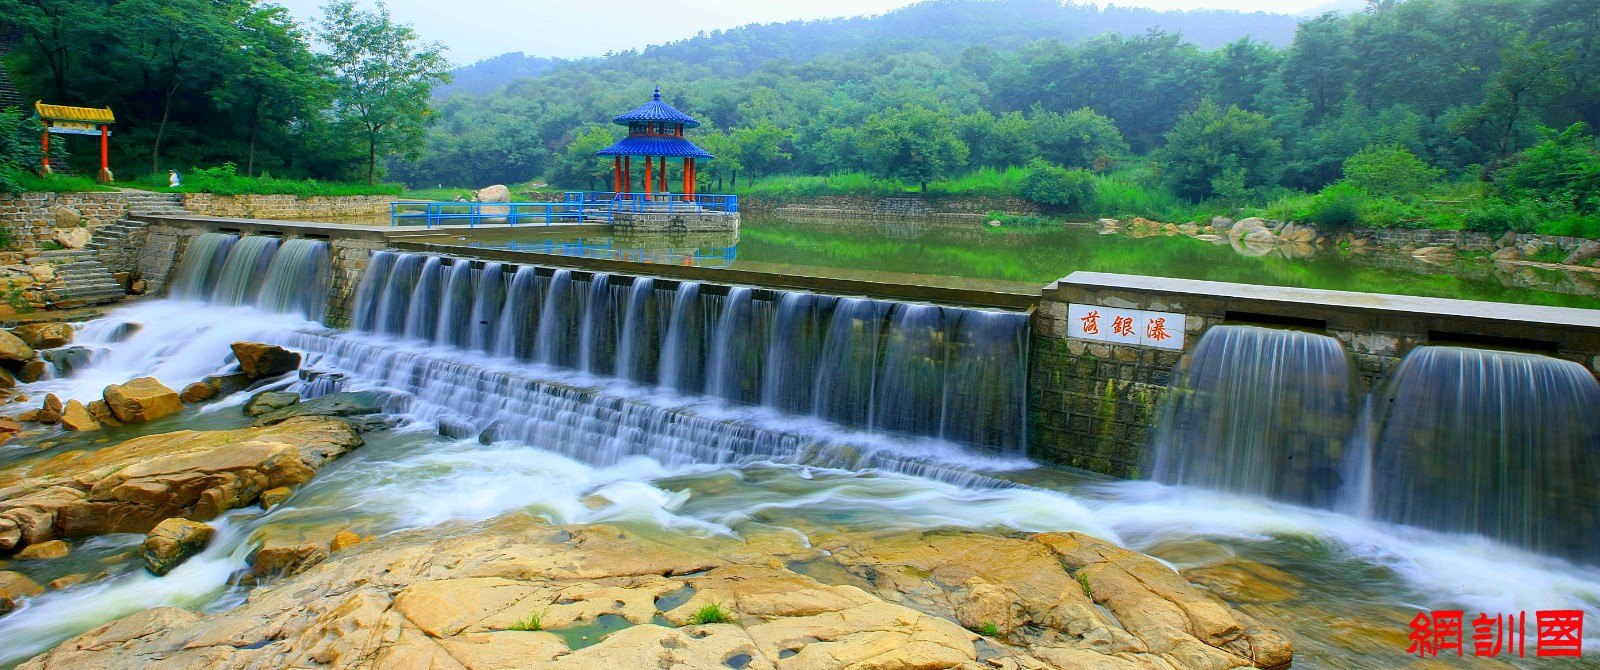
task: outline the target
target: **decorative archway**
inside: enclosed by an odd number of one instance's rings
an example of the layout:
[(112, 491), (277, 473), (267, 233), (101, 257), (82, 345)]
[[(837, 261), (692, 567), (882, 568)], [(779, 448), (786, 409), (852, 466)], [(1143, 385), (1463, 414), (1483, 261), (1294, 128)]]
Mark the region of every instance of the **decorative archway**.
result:
[(97, 178), (100, 183), (111, 183), (113, 179), (108, 162), (109, 126), (115, 122), (114, 116), (109, 107), (101, 109), (46, 104), (36, 100), (35, 107), (36, 115), (45, 127), (41, 142), (44, 153), (40, 169), (45, 173), (51, 172), (49, 154), (50, 134), (99, 136), (101, 165)]

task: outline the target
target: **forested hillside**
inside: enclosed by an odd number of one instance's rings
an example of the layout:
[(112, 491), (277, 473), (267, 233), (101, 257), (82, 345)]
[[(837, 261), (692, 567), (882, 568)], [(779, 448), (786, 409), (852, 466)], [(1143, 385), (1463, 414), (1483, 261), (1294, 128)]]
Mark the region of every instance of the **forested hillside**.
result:
[[(1587, 0), (1380, 0), (1361, 13), (1307, 18), (1283, 47), (1256, 36), (1221, 43), (1217, 26), (1204, 36), (1154, 29), (1134, 35), (1063, 30), (1063, 19), (1096, 10), (1040, 0), (945, 0), (875, 18), (750, 27), (625, 54), (561, 64), (488, 95), (459, 94), (436, 103), (437, 116), (422, 161), (394, 166), (394, 175), (412, 183), (469, 185), (547, 177), (557, 185), (598, 188), (610, 169), (591, 157), (620, 131), (605, 120), (640, 103), (658, 83), (668, 101), (708, 123), (693, 137), (719, 158), (702, 166), (701, 179), (856, 173), (913, 184), (951, 178), (977, 169), (1027, 165), (1036, 158), (1057, 166), (1103, 172), (1139, 167), (1144, 181), (1189, 200), (1271, 201), (1293, 191), (1315, 192), (1345, 177), (1345, 162), (1367, 147), (1384, 147), (1390, 164), (1415, 160), (1424, 184), (1482, 177), (1523, 162), (1522, 150), (1565, 136), (1557, 150), (1572, 159), (1593, 154), (1592, 130), (1600, 120), (1600, 4)], [(1568, 178), (1550, 199), (1591, 213), (1596, 192)], [(1110, 10), (1098, 22), (1065, 23), (1084, 28), (1151, 14)]]

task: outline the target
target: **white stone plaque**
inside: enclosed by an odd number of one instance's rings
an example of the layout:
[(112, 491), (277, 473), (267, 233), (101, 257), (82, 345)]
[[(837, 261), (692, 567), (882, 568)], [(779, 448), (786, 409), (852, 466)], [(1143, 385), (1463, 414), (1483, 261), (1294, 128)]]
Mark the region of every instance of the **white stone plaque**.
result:
[(1069, 337), (1113, 343), (1177, 350), (1183, 350), (1185, 334), (1185, 318), (1182, 314), (1117, 308), (1089, 305), (1069, 304)]

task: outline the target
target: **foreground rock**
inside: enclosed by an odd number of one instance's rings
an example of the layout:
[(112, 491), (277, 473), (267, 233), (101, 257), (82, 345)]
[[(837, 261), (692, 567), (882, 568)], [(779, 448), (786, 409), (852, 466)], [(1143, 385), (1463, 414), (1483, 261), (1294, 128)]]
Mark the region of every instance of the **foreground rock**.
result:
[(169, 518), (159, 523), (148, 534), (142, 545), (142, 556), (146, 569), (151, 573), (158, 576), (164, 575), (203, 549), (216, 531), (206, 524), (179, 518)]
[(245, 375), (252, 380), (278, 376), (298, 369), (301, 363), (301, 355), (278, 346), (252, 342), (233, 342), (231, 347)]
[(254, 425), (261, 426), (273, 425), (297, 416), (315, 416), (350, 417), (372, 415), (382, 413), (389, 394), (372, 391), (359, 391), (357, 392), (339, 392), (292, 404), (260, 415), (256, 420)]
[(152, 377), (143, 377), (118, 385), (109, 385), (104, 390), (103, 397), (114, 418), (123, 423), (134, 423), (150, 421), (179, 413), (183, 410), (183, 404), (177, 392)]
[(21, 339), (7, 331), (0, 330), (0, 361), (19, 364), (28, 362), (34, 358), (34, 349)]
[[(1011, 537), (965, 532), (838, 536), (828, 540), (832, 555), (780, 533), (751, 539), (656, 537), (606, 526), (550, 526), (527, 514), (514, 513), (474, 526), (450, 526), (398, 534), (351, 546), (276, 584), (256, 589), (243, 606), (210, 616), (175, 608), (154, 608), (89, 631), (20, 666), (29, 670), (146, 668), (363, 667), (577, 669), (582, 668), (933, 669), (1028, 668), (1146, 669), (1275, 667), (1289, 662), (1288, 645), (1152, 559), (1074, 533)], [(981, 637), (962, 626), (999, 629), (999, 636)], [(608, 622), (616, 633), (583, 632)], [(789, 565), (816, 566), (801, 575)]]
[(51, 349), (64, 346), (70, 343), (74, 335), (72, 326), (62, 323), (38, 323), (21, 325), (11, 330), (11, 333), (20, 339), (33, 349)]
[(249, 398), (242, 408), (243, 413), (247, 416), (260, 416), (300, 403), (300, 397), (297, 393), (278, 391), (263, 391)]
[(0, 553), (55, 539), (124, 532), (147, 533), (163, 520), (178, 517), (207, 521), (230, 509), (253, 504), (263, 491), (277, 487), (298, 485), (310, 479), (318, 468), (363, 443), (351, 426), (336, 419), (305, 417), (292, 419), (272, 427), (209, 432), (185, 431), (142, 437), (99, 450), (65, 452), (22, 471), (0, 472)]

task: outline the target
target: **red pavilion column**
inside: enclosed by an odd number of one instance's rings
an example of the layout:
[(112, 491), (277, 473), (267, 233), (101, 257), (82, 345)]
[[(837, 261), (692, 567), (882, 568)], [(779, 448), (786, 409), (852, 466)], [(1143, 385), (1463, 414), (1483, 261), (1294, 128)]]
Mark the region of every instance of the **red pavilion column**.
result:
[(622, 158), (623, 162), (623, 192), (631, 192), (631, 156), (625, 156)]
[(652, 169), (652, 161), (649, 156), (645, 156), (644, 186), (645, 185), (644, 191), (647, 201), (652, 193), (653, 184)]
[(693, 184), (694, 158), (684, 158), (683, 180), (684, 184), (683, 190), (686, 195), (692, 196), (694, 192)]
[(614, 193), (620, 194), (623, 188), (622, 175), (622, 158), (619, 156), (614, 158), (614, 179), (613, 183), (614, 189)]

